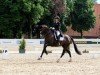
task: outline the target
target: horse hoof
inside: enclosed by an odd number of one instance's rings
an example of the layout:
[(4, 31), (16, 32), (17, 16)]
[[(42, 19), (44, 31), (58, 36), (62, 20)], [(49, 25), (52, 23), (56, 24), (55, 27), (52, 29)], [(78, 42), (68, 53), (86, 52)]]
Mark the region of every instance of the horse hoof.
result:
[(37, 60), (41, 60), (41, 57), (37, 59)]
[(67, 62), (71, 62), (73, 61), (69, 61)]
[(72, 62), (72, 60), (67, 61), (70, 62)]
[(55, 61), (58, 63), (59, 63), (59, 61)]
[(57, 63), (59, 63), (60, 59), (59, 60), (58, 58)]

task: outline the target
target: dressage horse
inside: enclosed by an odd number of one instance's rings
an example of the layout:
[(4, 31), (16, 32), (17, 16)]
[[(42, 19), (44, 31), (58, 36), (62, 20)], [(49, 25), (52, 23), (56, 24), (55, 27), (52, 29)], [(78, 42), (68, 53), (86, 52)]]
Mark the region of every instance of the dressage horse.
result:
[[(69, 48), (71, 43), (73, 43), (75, 51), (77, 54), (81, 55), (81, 53), (78, 49), (76, 44), (73, 39), (73, 38), (67, 35), (63, 35), (63, 40), (60, 40), (58, 43), (55, 38), (54, 31), (46, 26), (47, 25), (42, 25), (41, 28), (41, 33), (44, 37), (45, 41), (44, 43), (44, 47), (40, 57), (39, 56), (38, 60), (41, 60), (44, 53), (48, 54), (47, 49), (46, 51), (47, 46), (61, 46), (63, 47), (63, 50), (61, 55), (59, 59), (56, 61), (59, 62), (60, 60), (60, 58), (62, 58), (65, 53), (67, 52), (69, 54), (70, 58), (69, 62), (71, 62), (72, 61), (71, 56), (70, 48)], [(60, 44), (61, 45), (59, 45), (59, 44)]]

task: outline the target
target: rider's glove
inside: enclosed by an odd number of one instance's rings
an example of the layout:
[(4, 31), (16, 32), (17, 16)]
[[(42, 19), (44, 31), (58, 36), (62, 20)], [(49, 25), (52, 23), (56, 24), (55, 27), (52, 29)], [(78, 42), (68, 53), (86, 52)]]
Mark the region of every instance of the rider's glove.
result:
[(54, 27), (50, 27), (50, 29), (56, 29)]

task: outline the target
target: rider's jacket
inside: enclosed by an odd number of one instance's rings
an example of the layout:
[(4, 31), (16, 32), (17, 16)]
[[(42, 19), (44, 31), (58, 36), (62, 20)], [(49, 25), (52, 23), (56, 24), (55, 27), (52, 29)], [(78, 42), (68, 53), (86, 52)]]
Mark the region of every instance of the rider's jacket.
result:
[(54, 26), (55, 30), (60, 30), (61, 23), (60, 25), (59, 21), (58, 23), (53, 23), (53, 28)]

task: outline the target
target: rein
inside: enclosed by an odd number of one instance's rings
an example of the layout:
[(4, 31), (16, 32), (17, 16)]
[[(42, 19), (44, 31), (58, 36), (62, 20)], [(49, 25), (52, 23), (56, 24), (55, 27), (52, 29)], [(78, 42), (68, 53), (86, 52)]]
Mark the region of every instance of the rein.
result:
[(46, 33), (43, 35), (46, 36), (50, 34), (50, 31)]

